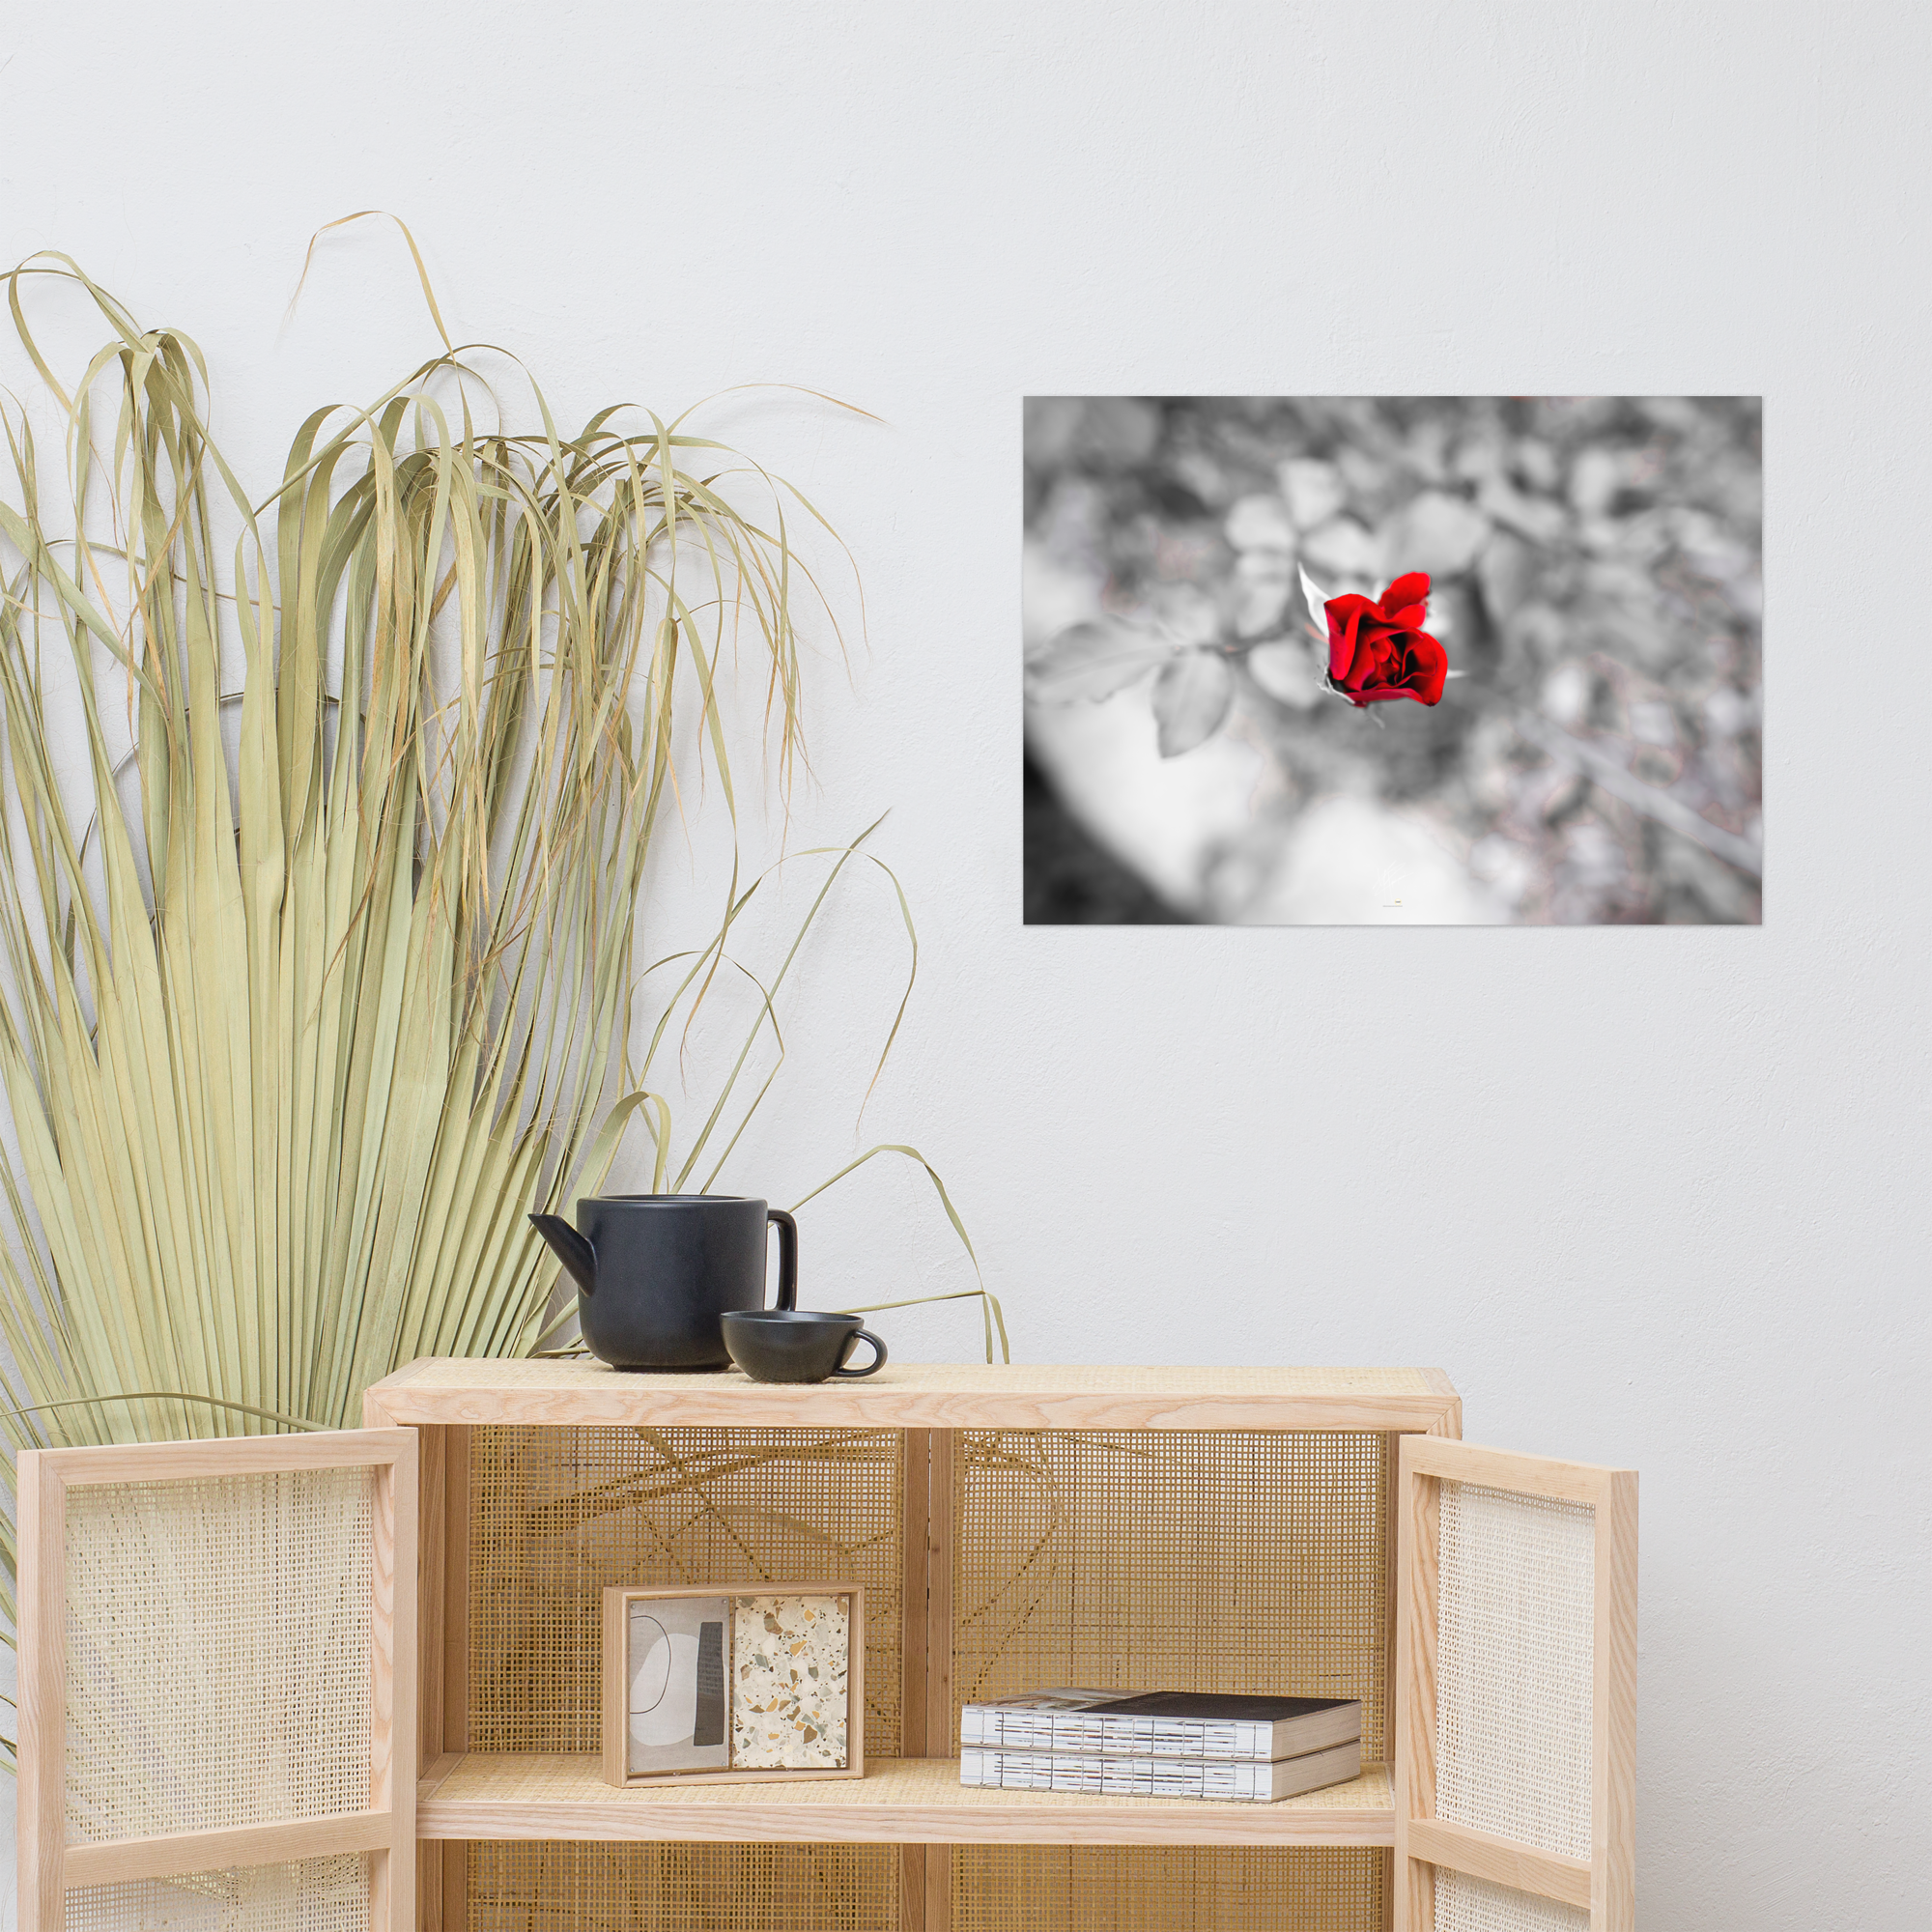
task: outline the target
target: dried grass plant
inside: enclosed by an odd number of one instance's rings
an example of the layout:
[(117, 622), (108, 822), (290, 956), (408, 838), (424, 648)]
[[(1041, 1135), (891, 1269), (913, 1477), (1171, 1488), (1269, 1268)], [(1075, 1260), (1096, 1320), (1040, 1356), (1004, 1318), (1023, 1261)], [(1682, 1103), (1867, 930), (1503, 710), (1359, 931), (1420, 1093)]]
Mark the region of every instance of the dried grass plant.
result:
[[(58, 456), (37, 446), (29, 412), (4, 412), (14, 487), (0, 518), (0, 1072), (18, 1156), (0, 1165), (7, 1218), (0, 1334), (14, 1369), (3, 1392), (11, 1445), (355, 1424), (364, 1385), (418, 1354), (516, 1354), (560, 1342), (545, 1316), (556, 1271), (524, 1216), (596, 1190), (634, 1114), (655, 1139), (655, 1187), (709, 1188), (769, 1089), (782, 1046), (774, 1001), (822, 903), (863, 842), (815, 857), (829, 872), (775, 976), (755, 978), (733, 957), (733, 932), (761, 883), (731, 872), (710, 941), (659, 965), (680, 980), (639, 1066), (630, 1058), (639, 903), (653, 844), (696, 798), (682, 754), (735, 823), (729, 690), (757, 691), (766, 755), (782, 790), (803, 757), (799, 600), (830, 610), (792, 546), (788, 517), (830, 531), (802, 496), (677, 420), (609, 409), (565, 436), (531, 382), (532, 433), (505, 433), (476, 354), (453, 346), (415, 257), (443, 350), (365, 409), (318, 410), (298, 429), (279, 487), (257, 501), (211, 440), (204, 356), (177, 330), (149, 330), (67, 257), (38, 256), (7, 278), (12, 323), (66, 430)], [(723, 975), (754, 988), (755, 1014), (696, 1131), (680, 1147), (649, 1065)], [(85, 293), (109, 337), (71, 390), (56, 378), (28, 321), (29, 297), (50, 276)], [(14, 1551), (11, 1522), (3, 1554), (10, 1627)], [(980, 1289), (989, 1350), (998, 1312)]]

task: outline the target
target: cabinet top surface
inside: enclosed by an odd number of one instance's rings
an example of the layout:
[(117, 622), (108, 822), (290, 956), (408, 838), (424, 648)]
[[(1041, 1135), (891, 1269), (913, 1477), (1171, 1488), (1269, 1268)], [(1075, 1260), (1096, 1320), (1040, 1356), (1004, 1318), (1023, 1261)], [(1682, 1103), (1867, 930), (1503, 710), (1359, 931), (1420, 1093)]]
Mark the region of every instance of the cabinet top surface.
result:
[(737, 1371), (683, 1375), (620, 1372), (588, 1358), (536, 1360), (424, 1358), (402, 1369), (370, 1389), (367, 1421), (403, 1423), (618, 1424), (956, 1428), (1161, 1428), (1438, 1429), (1457, 1435), (1461, 1405), (1445, 1374), (1420, 1368), (1014, 1366), (892, 1363), (874, 1376), (802, 1386), (754, 1383)]

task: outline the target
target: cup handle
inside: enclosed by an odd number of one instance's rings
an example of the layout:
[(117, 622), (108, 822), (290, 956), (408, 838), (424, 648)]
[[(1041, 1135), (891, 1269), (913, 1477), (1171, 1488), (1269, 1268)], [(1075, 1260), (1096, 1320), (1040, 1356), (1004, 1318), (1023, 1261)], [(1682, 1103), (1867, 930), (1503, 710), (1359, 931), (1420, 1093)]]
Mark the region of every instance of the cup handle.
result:
[[(883, 1341), (870, 1331), (862, 1329), (849, 1338), (839, 1365), (833, 1372), (834, 1376), (854, 1378), (860, 1378), (876, 1373), (887, 1361), (887, 1349)], [(856, 1370), (843, 1366), (843, 1361), (849, 1358), (852, 1351), (860, 1342), (869, 1342), (875, 1352), (873, 1360), (865, 1368)]]
[(788, 1211), (773, 1208), (768, 1210), (768, 1224), (778, 1226), (780, 1240), (780, 1287), (775, 1308), (785, 1311), (796, 1310), (798, 1263), (798, 1237), (795, 1220)]

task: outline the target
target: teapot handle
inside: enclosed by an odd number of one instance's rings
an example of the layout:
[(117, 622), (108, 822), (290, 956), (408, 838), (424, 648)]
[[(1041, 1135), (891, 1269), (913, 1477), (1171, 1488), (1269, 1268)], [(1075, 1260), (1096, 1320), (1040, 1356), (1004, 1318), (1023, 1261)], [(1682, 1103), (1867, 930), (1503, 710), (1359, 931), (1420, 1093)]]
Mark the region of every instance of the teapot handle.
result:
[(788, 1211), (773, 1208), (768, 1210), (768, 1222), (778, 1227), (780, 1238), (780, 1285), (776, 1308), (788, 1311), (796, 1308), (798, 1259), (798, 1239), (795, 1220)]

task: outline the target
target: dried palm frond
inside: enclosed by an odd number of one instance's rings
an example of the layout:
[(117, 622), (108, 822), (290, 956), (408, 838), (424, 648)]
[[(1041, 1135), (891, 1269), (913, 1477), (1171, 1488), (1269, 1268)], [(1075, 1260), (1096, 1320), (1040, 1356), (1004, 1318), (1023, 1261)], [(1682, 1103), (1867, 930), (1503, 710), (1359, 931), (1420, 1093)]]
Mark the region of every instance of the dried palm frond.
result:
[[(802, 757), (796, 600), (816, 590), (788, 543), (785, 514), (811, 506), (760, 470), (761, 517), (737, 508), (720, 476), (735, 459), (674, 420), (627, 429), (614, 409), (563, 436), (532, 383), (533, 435), (478, 426), (481, 376), (452, 345), (365, 410), (318, 410), (298, 432), (279, 490), (257, 504), (209, 438), (207, 367), (187, 336), (149, 329), (65, 257), (40, 256), (7, 278), (13, 322), (66, 430), (50, 466), (21, 410), (4, 412), (17, 497), (0, 503), (0, 1072), (18, 1154), (0, 1165), (13, 1243), (0, 1251), (5, 1427), (12, 1445), (355, 1424), (363, 1387), (414, 1355), (525, 1353), (540, 1343), (555, 1267), (524, 1217), (598, 1186), (639, 1108), (656, 1136), (658, 1184), (694, 1174), (764, 1026), (778, 1029), (769, 994), (696, 1143), (671, 1167), (669, 1110), (627, 1065), (638, 904), (654, 838), (684, 807), (674, 756), (695, 759), (736, 824), (720, 659), (750, 639), (763, 690), (765, 751), (782, 785)], [(92, 300), (111, 335), (71, 392), (57, 382), (25, 317), (29, 277), (57, 276)], [(689, 960), (684, 1011), (729, 963), (730, 927), (751, 895), (732, 873), (717, 936)], [(8, 1623), (14, 1548), (4, 1526)]]

